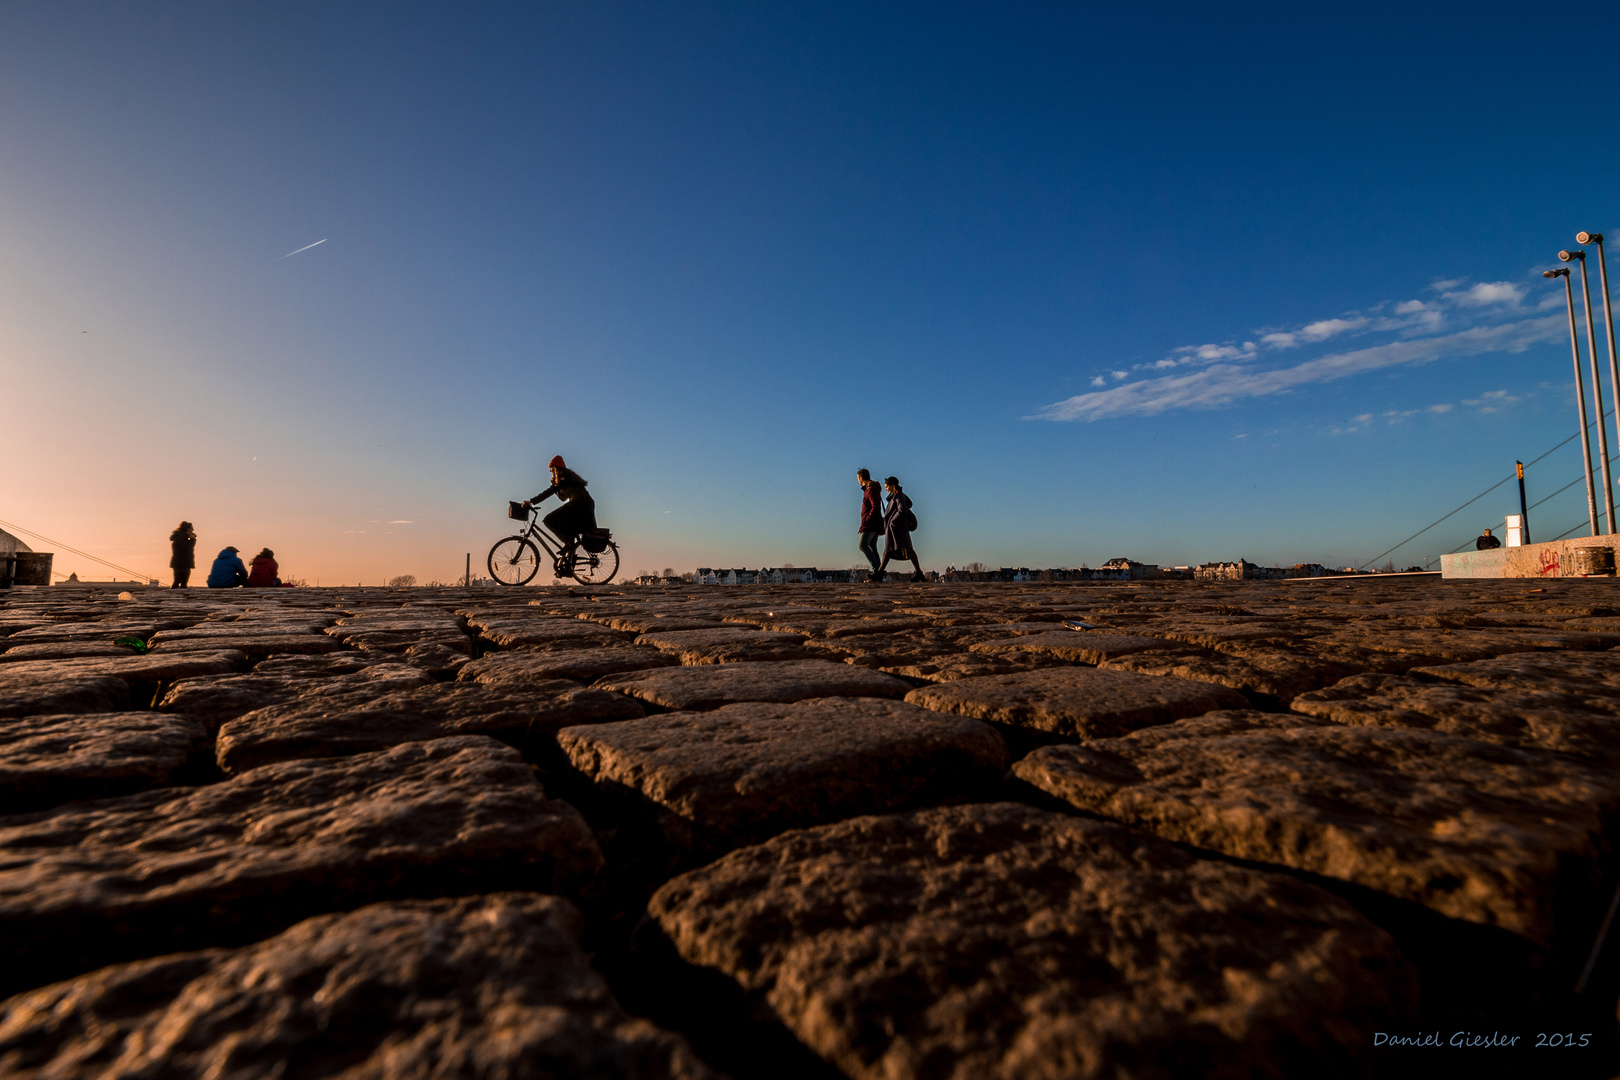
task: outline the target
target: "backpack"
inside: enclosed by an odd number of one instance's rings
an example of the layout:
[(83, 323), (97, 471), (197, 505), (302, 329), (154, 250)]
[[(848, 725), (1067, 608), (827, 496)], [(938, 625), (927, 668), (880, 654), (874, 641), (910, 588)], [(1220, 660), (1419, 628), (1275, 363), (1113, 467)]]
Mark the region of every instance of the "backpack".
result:
[(908, 532), (916, 531), (918, 527), (918, 520), (915, 513), (912, 509), (908, 509), (903, 512), (902, 521)]

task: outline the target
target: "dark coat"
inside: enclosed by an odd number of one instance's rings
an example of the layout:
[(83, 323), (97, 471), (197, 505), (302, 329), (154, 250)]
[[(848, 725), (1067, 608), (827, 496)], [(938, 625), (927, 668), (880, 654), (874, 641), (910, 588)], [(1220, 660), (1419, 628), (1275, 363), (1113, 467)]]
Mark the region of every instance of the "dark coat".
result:
[(910, 557), (913, 553), (910, 531), (903, 515), (913, 507), (912, 500), (900, 489), (889, 501), (884, 519), (885, 527), (885, 556), (892, 554)]
[(275, 587), (281, 584), (278, 574), (279, 568), (275, 559), (263, 556), (253, 558), (251, 565), (251, 570), (244, 584), (251, 587)]
[(1501, 543), (1500, 539), (1494, 536), (1486, 536), (1482, 535), (1476, 539), (1476, 550), (1487, 550), (1496, 549), (1501, 547)]
[(195, 558), (194, 554), (197, 537), (195, 532), (176, 530), (171, 535), (172, 558), (169, 566), (174, 569), (190, 570), (195, 567)]
[(221, 551), (220, 555), (213, 562), (207, 582), (209, 588), (227, 588), (240, 586), (246, 583), (248, 576), (246, 568), (239, 556), (228, 549)]
[(881, 485), (874, 481), (869, 481), (864, 488), (861, 510), (859, 532), (864, 533), (881, 531), (884, 525)]
[(594, 501), (586, 490), (588, 482), (570, 469), (559, 469), (560, 477), (559, 481), (535, 496), (530, 503), (538, 504), (555, 494), (565, 503), (582, 502), (594, 506)]

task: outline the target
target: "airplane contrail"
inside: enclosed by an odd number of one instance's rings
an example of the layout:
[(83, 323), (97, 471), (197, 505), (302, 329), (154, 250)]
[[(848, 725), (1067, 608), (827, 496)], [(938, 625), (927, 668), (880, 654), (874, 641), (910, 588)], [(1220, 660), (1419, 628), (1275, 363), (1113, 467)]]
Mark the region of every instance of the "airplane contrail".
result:
[(326, 242), (326, 238), (323, 239), (290, 252), (285, 255), (280, 257), (277, 261), (290, 257), (317, 246)]

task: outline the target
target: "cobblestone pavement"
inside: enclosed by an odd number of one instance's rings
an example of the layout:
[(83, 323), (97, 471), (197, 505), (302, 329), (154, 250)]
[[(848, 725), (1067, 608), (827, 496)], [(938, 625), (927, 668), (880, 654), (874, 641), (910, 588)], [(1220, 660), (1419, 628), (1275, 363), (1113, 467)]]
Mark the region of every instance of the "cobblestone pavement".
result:
[(1620, 932), (1575, 994), (1620, 877), (1620, 593), (1613, 582), (1369, 579), (1306, 582), (467, 589), (20, 589), (0, 594), (0, 991), (0, 1073), (8, 1077), (219, 1076), (740, 1077), (1055, 1077), (1612, 1076), (1619, 1068)]

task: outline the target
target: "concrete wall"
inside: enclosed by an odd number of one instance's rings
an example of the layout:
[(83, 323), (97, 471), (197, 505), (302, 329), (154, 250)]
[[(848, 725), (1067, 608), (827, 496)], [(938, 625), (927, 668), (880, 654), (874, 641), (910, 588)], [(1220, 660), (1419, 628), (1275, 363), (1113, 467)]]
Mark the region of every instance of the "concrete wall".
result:
[(1442, 556), (1442, 578), (1499, 578), (1582, 577), (1578, 559), (1573, 555), (1574, 549), (1598, 547), (1613, 551), (1620, 546), (1620, 534), (1583, 537), (1518, 547), (1470, 552)]

